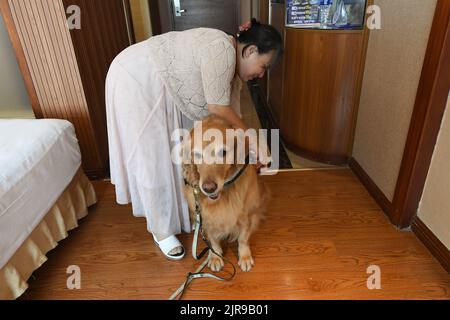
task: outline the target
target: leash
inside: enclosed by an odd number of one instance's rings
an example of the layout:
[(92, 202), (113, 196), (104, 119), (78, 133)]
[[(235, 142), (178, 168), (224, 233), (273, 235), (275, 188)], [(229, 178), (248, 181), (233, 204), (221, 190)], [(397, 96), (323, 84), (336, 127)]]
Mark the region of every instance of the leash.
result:
[[(232, 262), (216, 252), (212, 247), (206, 236), (202, 227), (202, 221), (201, 208), (199, 198), (201, 190), (199, 186), (190, 184), (185, 178), (184, 180), (185, 184), (192, 187), (195, 201), (195, 208), (194, 237), (192, 245), (192, 255), (195, 260), (200, 260), (208, 251), (210, 253), (203, 262), (196, 270), (195, 272), (189, 272), (187, 275), (186, 280), (169, 298), (169, 300), (174, 300), (179, 296), (178, 300), (181, 300), (186, 289), (193, 280), (200, 278), (212, 278), (221, 281), (231, 281), (234, 277), (236, 273), (236, 267)], [(226, 278), (217, 276), (207, 272), (202, 272), (205, 267), (207, 266), (211, 253), (216, 255), (233, 266), (233, 272)], [(249, 154), (246, 157), (244, 166), (232, 176), (229, 180), (224, 183), (224, 188), (228, 188), (230, 186), (243, 174), (249, 163)], [(201, 234), (202, 239), (207, 246), (197, 256), (197, 249), (199, 233)]]
[[(215, 251), (210, 244), (205, 235), (202, 225), (201, 211), (199, 199), (200, 189), (198, 186), (192, 186), (195, 199), (195, 210), (196, 216), (195, 225), (194, 238), (192, 246), (192, 255), (195, 260), (200, 260), (204, 256), (206, 252), (211, 252), (221, 258), (226, 262), (230, 263), (233, 268), (233, 272), (226, 278), (217, 276), (213, 274), (206, 272), (202, 272), (207, 265), (209, 260), (209, 256), (204, 260), (202, 264), (198, 267), (194, 273), (190, 272), (187, 275), (186, 281), (170, 296), (169, 300), (174, 300), (178, 295), (180, 301), (183, 296), (185, 291), (189, 285), (194, 279), (203, 278), (211, 278), (222, 281), (229, 281), (233, 279), (236, 273), (236, 268), (233, 263)], [(205, 242), (206, 246), (198, 256), (197, 252), (198, 236), (200, 231), (202, 236), (202, 240)]]

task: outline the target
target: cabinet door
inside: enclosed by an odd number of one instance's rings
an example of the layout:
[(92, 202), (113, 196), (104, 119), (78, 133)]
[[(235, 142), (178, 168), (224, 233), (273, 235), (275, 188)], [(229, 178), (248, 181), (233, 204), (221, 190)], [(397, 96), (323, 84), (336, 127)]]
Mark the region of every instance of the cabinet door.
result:
[(286, 52), (285, 56), (286, 72), (284, 76), (284, 97), (283, 112), (280, 123), (281, 135), (286, 146), (293, 151), (312, 160), (335, 164), (343, 164), (347, 163), (351, 148), (357, 105), (357, 90), (363, 63), (364, 31), (329, 31), (286, 28)]

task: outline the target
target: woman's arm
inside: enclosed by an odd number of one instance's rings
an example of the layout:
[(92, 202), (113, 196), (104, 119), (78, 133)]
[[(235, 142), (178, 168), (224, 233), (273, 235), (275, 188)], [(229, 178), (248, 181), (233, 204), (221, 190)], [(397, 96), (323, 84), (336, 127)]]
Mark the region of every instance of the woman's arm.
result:
[[(235, 129), (244, 129), (244, 133), (248, 128), (242, 120), (230, 106), (214, 105), (208, 105), (209, 112), (223, 118), (227, 121), (232, 124)], [(264, 166), (260, 162), (258, 158), (258, 150), (256, 145), (256, 149), (251, 151), (255, 158), (257, 171), (258, 171)]]
[(228, 122), (236, 129), (243, 129), (245, 132), (248, 128), (246, 125), (233, 109), (231, 106), (216, 105), (212, 104), (208, 104), (208, 109), (210, 113), (218, 116), (224, 119)]

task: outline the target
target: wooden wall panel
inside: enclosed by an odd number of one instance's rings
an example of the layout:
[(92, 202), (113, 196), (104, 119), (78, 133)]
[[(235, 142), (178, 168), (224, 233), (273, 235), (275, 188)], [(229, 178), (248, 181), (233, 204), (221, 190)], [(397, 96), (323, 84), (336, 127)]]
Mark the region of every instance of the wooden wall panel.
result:
[[(268, 24), (269, 22), (269, 0), (260, 0), (259, 5), (259, 20), (261, 23)], [(262, 92), (264, 100), (267, 101), (268, 78), (266, 73), (262, 79), (257, 80)]]
[[(35, 114), (39, 118), (55, 118), (68, 120), (74, 124), (81, 151), (84, 170), (90, 178), (99, 178), (107, 175), (108, 162), (108, 148), (104, 91), (106, 75), (112, 61), (118, 53), (130, 45), (129, 29), (126, 15), (130, 13), (128, 0), (0, 0), (0, 6), (30, 97)], [(81, 29), (68, 30), (66, 8), (72, 5), (80, 6), (81, 13)]]
[[(285, 57), (281, 56), (274, 66), (270, 69), (267, 75), (268, 77), (267, 86), (268, 84), (268, 96), (267, 98), (271, 113), (275, 120), (277, 125), (279, 126), (281, 115), (283, 108), (283, 92), (284, 62), (284, 58)], [(285, 3), (271, 3), (271, 25), (277, 29), (282, 36), (284, 42), (285, 22)], [(284, 43), (283, 46), (284, 49)]]
[(82, 82), (91, 120), (94, 126), (94, 136), (98, 146), (99, 157), (103, 167), (106, 168), (109, 160), (108, 153), (107, 127), (106, 122), (105, 95), (105, 82), (107, 73), (110, 65), (114, 58), (124, 49), (130, 45), (130, 40), (128, 32), (124, 6), (128, 1), (116, 0), (61, 0), (65, 8), (71, 5), (76, 5), (80, 7), (82, 16), (81, 23), (82, 21), (81, 29), (76, 29), (70, 30), (70, 37), (72, 41), (81, 79)]
[(66, 119), (74, 124), (82, 155), (83, 167), (90, 170), (101, 170), (102, 166), (85, 96), (69, 31), (67, 27), (65, 10), (60, 0), (8, 0), (9, 9), (23, 52), (38, 100), (41, 114), (45, 118), (53, 118)]

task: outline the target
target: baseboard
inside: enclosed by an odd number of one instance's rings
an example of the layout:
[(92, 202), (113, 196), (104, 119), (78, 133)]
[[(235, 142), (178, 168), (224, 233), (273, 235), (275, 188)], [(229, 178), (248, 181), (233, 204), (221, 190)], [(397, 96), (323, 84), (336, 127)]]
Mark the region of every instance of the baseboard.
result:
[(419, 240), (423, 243), (432, 254), (440, 263), (449, 274), (450, 272), (450, 251), (446, 247), (418, 217), (416, 217), (412, 224), (412, 229), (415, 234)]
[[(436, 258), (446, 271), (450, 273), (450, 252), (446, 247), (418, 217), (416, 217), (411, 226), (412, 230), (420, 241), (425, 245), (432, 255)], [(392, 204), (359, 164), (352, 156), (349, 163), (349, 166), (353, 172), (358, 178), (392, 222), (393, 205)]]
[(384, 194), (373, 181), (370, 177), (354, 158), (352, 157), (349, 162), (349, 166), (353, 172), (358, 178), (378, 204), (391, 221), (392, 222), (393, 207), (392, 203)]
[(84, 171), (89, 180), (100, 180), (105, 178), (106, 177), (107, 177), (106, 173), (106, 169), (95, 169), (93, 170), (89, 169), (85, 169)]
[(338, 156), (340, 155), (331, 155), (323, 154), (316, 152), (312, 152), (299, 147), (292, 144), (287, 141), (283, 140), (283, 142), (288, 149), (292, 152), (298, 156), (305, 158), (309, 160), (326, 164), (330, 165), (341, 166), (347, 166), (349, 162), (349, 157), (344, 155)]

